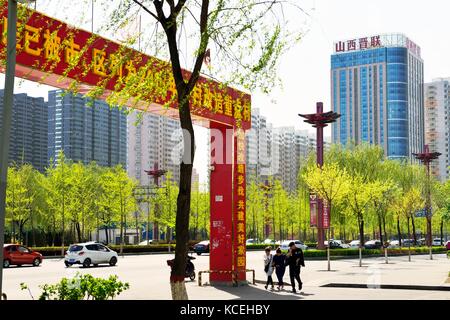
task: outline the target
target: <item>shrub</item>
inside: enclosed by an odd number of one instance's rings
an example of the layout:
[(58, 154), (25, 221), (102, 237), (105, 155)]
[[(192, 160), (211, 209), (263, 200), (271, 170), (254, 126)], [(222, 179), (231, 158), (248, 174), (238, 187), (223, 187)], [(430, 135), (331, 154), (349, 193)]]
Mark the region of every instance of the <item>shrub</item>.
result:
[[(129, 289), (129, 284), (118, 281), (118, 277), (114, 275), (110, 276), (108, 279), (96, 278), (89, 274), (82, 275), (78, 272), (73, 279), (62, 278), (59, 283), (53, 285), (45, 284), (39, 287), (43, 290), (39, 297), (39, 300), (104, 300), (113, 299), (123, 291)], [(21, 290), (28, 290), (33, 299), (31, 292), (26, 284), (21, 283)]]

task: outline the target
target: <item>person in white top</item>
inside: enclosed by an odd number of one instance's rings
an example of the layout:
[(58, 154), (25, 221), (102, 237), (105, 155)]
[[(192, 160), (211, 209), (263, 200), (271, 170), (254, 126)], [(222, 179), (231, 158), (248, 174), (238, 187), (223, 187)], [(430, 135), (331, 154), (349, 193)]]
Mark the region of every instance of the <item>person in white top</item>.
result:
[(264, 270), (267, 276), (267, 281), (264, 289), (268, 289), (269, 283), (271, 286), (271, 290), (274, 290), (274, 286), (272, 276), (274, 270), (273, 263), (273, 256), (271, 253), (271, 248), (270, 246), (265, 248), (264, 263)]

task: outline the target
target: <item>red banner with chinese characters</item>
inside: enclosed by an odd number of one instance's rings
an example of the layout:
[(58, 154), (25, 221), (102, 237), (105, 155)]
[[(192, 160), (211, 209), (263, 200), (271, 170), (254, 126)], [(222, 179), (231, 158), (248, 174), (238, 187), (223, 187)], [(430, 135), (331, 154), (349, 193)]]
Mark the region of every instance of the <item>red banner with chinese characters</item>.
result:
[(322, 227), (325, 229), (329, 229), (330, 227), (330, 207), (327, 201), (325, 200), (323, 200), (323, 206), (322, 223)]
[(246, 173), (245, 162), (246, 158), (245, 149), (245, 135), (244, 131), (239, 129), (235, 131), (234, 144), (234, 181), (233, 185), (234, 209), (233, 225), (234, 235), (236, 239), (234, 250), (234, 270), (238, 272), (238, 280), (245, 280), (246, 260)]
[(310, 227), (317, 227), (317, 223), (318, 205), (318, 199), (316, 194), (312, 193), (311, 193), (309, 197), (310, 209)]
[[(72, 89), (84, 94), (96, 87), (101, 88), (96, 96), (105, 99), (119, 92), (117, 101), (122, 105), (145, 111), (162, 113), (176, 117), (178, 112), (175, 96), (176, 92), (170, 64), (84, 30), (75, 28), (65, 23), (19, 5), (17, 44), (17, 57), (16, 76), (63, 89)], [(226, 87), (217, 82), (201, 76), (193, 91), (190, 100), (190, 106), (194, 121), (202, 125), (208, 126), (203, 120), (212, 121), (249, 130), (251, 123), (250, 109), (251, 99), (249, 95), (230, 87)], [(5, 61), (6, 53), (7, 1), (3, 1), (3, 6), (0, 10), (0, 30), (2, 38), (0, 42), (0, 58)], [(127, 93), (120, 97), (120, 93), (125, 88)], [(189, 72), (184, 70), (185, 78), (189, 76)], [(166, 103), (169, 109), (163, 108)]]

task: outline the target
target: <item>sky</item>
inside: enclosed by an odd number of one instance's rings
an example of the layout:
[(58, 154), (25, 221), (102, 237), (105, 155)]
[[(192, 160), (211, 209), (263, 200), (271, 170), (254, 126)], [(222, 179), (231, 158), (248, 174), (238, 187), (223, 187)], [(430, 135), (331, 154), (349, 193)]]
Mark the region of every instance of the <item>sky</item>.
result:
[[(298, 21), (304, 25), (305, 33), (301, 41), (296, 45), (282, 58), (278, 74), (283, 83), (283, 89), (275, 89), (269, 96), (252, 91), (252, 107), (260, 109), (261, 113), (275, 126), (293, 126), (299, 129), (312, 129), (302, 122), (297, 113), (314, 113), (316, 101), (324, 102), (324, 111), (330, 110), (330, 56), (333, 50), (333, 42), (337, 41), (387, 33), (403, 33), (421, 47), (426, 82), (438, 77), (450, 77), (450, 24), (448, 17), (450, 10), (450, 0), (444, 0), (295, 0), (309, 15), (300, 15)], [(206, 128), (196, 128), (197, 148), (196, 160), (194, 165), (199, 173), (201, 182), (206, 182), (207, 154)], [(48, 88), (44, 86), (25, 82), (16, 87), (16, 92), (27, 92), (32, 95), (43, 95)], [(55, 5), (48, 5), (49, 1), (38, 0), (37, 5), (38, 10), (55, 12)], [(0, 86), (4, 85), (3, 77), (1, 77)], [(329, 128), (324, 134), (330, 135)], [(84, 29), (91, 29), (87, 24)], [(41, 3), (47, 2), (45, 7)]]

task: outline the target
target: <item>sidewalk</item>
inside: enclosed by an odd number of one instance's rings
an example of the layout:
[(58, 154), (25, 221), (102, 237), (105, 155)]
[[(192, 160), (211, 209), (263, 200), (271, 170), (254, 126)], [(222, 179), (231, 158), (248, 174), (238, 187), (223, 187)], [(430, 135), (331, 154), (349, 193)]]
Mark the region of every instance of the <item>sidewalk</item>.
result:
[[(217, 299), (252, 299), (256, 300), (299, 299), (321, 300), (362, 299), (421, 299), (450, 299), (450, 291), (409, 290), (389, 289), (380, 289), (378, 285), (404, 285), (427, 286), (442, 286), (450, 288), (450, 283), (446, 283), (447, 277), (450, 270), (450, 260), (443, 254), (437, 254), (433, 256), (433, 260), (429, 260), (429, 256), (412, 256), (412, 262), (408, 262), (408, 257), (395, 257), (389, 259), (389, 264), (385, 264), (384, 258), (369, 258), (363, 259), (363, 266), (359, 267), (358, 260), (350, 259), (331, 262), (331, 271), (327, 271), (327, 261), (306, 261), (306, 268), (302, 268), (303, 289), (301, 294), (291, 294), (291, 286), (285, 286), (285, 292), (273, 292), (265, 290), (262, 283), (265, 279), (264, 272), (256, 267), (256, 274), (257, 284), (238, 287), (212, 287), (208, 285), (199, 287), (197, 283), (188, 282), (187, 287), (189, 298), (202, 300)], [(367, 285), (367, 288), (331, 288), (322, 286), (330, 283), (351, 284), (358, 284)], [(284, 281), (289, 281), (288, 274), (285, 274)]]

